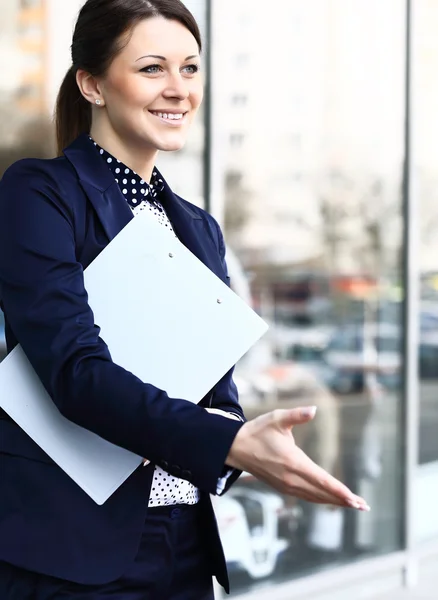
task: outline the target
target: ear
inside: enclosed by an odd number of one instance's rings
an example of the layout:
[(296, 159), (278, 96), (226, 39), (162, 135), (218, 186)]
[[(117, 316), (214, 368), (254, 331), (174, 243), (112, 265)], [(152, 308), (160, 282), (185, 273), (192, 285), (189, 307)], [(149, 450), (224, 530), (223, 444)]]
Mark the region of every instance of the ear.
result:
[(96, 100), (99, 100), (100, 107), (104, 105), (103, 95), (102, 95), (100, 86), (95, 77), (89, 73), (82, 69), (78, 69), (76, 75), (76, 81), (80, 91), (84, 98), (93, 105), (96, 104)]

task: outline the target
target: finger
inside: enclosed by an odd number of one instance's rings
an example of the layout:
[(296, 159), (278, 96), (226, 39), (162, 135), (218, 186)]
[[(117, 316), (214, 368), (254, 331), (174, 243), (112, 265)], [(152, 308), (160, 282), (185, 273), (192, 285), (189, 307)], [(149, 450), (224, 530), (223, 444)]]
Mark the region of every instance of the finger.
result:
[(293, 495), (294, 496), (313, 504), (336, 506), (341, 507), (346, 506), (339, 500), (328, 500), (324, 498), (306, 492), (303, 490), (298, 493)]
[(312, 503), (336, 506), (347, 508), (351, 508), (362, 511), (369, 511), (370, 509), (363, 499), (362, 502), (352, 501), (340, 498), (336, 496), (323, 492), (317, 488), (311, 486), (307, 488), (304, 483), (299, 486), (299, 488), (291, 492), (291, 495), (295, 496)]
[(314, 503), (353, 508), (361, 510), (366, 510), (366, 508), (360, 505), (359, 498), (357, 497), (358, 502), (353, 505), (351, 503), (341, 499), (312, 485), (298, 476), (296, 476), (296, 484), (295, 482), (296, 489), (293, 495), (301, 498), (307, 501)]
[(368, 505), (364, 499), (352, 493), (351, 490), (316, 464), (300, 449), (296, 447), (294, 453), (294, 472), (301, 477), (314, 486), (339, 499), (350, 506), (356, 508), (364, 507), (369, 509)]
[(307, 407), (302, 407), (291, 409), (279, 409), (275, 412), (277, 416), (280, 426), (284, 429), (288, 430), (297, 425), (306, 423), (314, 418), (316, 413), (317, 407), (315, 406), (309, 406)]
[(294, 496), (299, 497), (304, 500), (314, 503), (341, 506), (345, 506), (345, 503), (341, 499), (326, 492), (312, 485), (305, 480), (298, 476), (295, 476), (291, 488), (290, 493)]

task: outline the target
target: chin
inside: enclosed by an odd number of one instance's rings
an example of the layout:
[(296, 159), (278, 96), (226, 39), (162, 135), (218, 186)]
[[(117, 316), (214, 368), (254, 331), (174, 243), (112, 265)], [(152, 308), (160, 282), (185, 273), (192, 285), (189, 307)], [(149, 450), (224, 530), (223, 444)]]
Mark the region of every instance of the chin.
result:
[(185, 144), (185, 140), (174, 140), (170, 141), (165, 141), (167, 142), (162, 141), (162, 142), (157, 144), (157, 150), (163, 151), (165, 152), (169, 152), (181, 150), (184, 146)]

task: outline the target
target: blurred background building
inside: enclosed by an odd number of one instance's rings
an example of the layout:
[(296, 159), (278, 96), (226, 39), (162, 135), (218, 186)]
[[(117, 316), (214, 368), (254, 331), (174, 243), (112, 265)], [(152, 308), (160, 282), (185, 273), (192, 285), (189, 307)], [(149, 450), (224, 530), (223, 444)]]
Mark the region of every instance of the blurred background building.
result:
[[(317, 404), (319, 414), (313, 423), (296, 432), (298, 443), (321, 465), (338, 476), (373, 505), (370, 515), (316, 507), (276, 494), (245, 473), (225, 498), (217, 500), (217, 512), (232, 580), (233, 595), (242, 599), (285, 598), (373, 598), (404, 583), (415, 584), (420, 567), (438, 552), (438, 514), (434, 506), (438, 479), (438, 186), (435, 145), (438, 138), (438, 36), (438, 3), (434, 0), (408, 0), (270, 0), (269, 4), (250, 0), (186, 0), (204, 32), (207, 93), (205, 107), (183, 152), (160, 156), (160, 166), (174, 189), (187, 199), (210, 210), (222, 224), (226, 238), (232, 286), (271, 324), (269, 333), (236, 367), (236, 381), (248, 418), (277, 407)], [(83, 0), (0, 0), (3, 19), (0, 24), (0, 174), (20, 156), (50, 157), (54, 154), (52, 116), (57, 90), (70, 63), (69, 48), (73, 23)]]

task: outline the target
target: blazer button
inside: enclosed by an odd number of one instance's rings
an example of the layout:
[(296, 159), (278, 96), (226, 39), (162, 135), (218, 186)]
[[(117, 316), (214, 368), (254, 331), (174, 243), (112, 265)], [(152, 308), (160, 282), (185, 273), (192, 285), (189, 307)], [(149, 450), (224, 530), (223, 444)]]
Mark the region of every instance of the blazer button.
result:
[(179, 477), (181, 476), (181, 472), (182, 470), (180, 466), (178, 465), (172, 465), (170, 471), (174, 476)]
[(169, 467), (169, 465), (167, 461), (163, 460), (160, 462), (160, 466), (163, 470), (167, 471)]
[(189, 482), (192, 476), (192, 472), (189, 470), (183, 470), (182, 473), (182, 478), (188, 480)]

